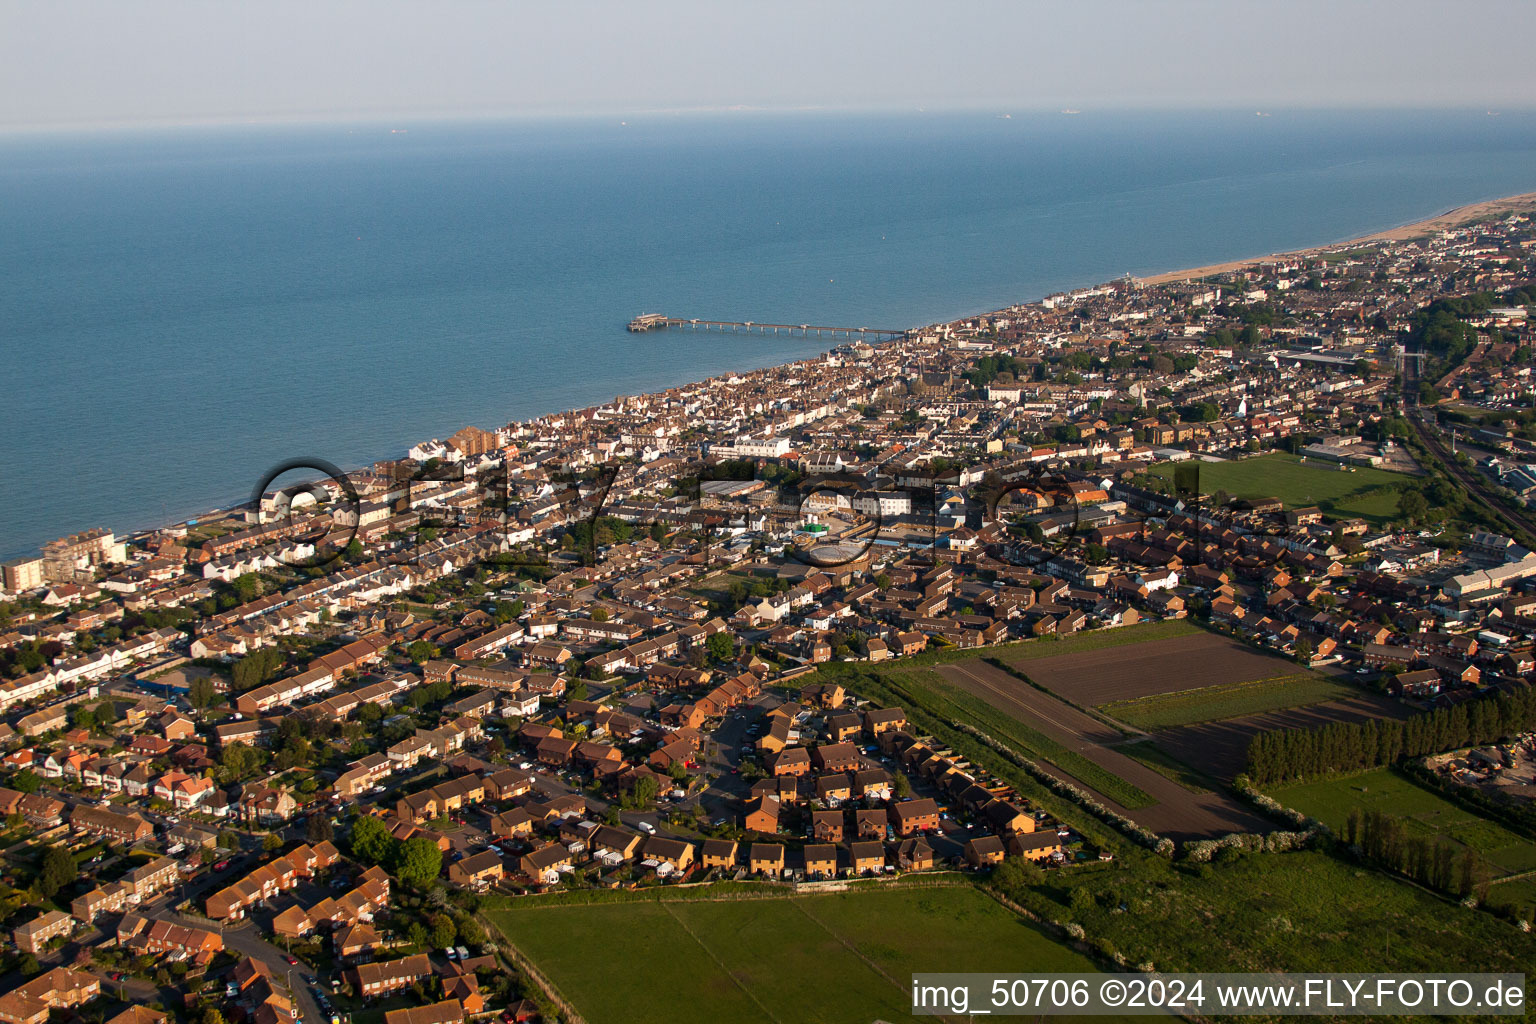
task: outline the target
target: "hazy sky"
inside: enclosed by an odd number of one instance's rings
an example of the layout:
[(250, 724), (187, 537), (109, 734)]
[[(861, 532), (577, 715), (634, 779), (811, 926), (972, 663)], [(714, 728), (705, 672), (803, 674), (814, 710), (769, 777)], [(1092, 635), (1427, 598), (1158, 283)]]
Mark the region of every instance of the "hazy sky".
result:
[(729, 107), (1086, 109), (1096, 107), (1529, 107), (1536, 104), (1536, 64), (1530, 53), (1531, 0), (1265, 0), (1058, 0), (1054, 2), (703, 0), (647, 3), (642, 0), (94, 0), (0, 0), (0, 127), (134, 121), (612, 112)]

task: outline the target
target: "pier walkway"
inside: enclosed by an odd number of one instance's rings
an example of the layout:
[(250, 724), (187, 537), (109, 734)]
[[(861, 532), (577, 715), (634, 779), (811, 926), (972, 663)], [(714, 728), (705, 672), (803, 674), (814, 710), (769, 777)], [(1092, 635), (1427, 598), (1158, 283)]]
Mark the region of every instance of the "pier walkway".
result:
[(909, 334), (908, 329), (893, 329), (797, 324), (742, 322), (672, 317), (661, 314), (641, 314), (627, 324), (631, 332), (642, 332), (672, 328), (715, 330), (765, 334), (770, 333), (809, 336), (813, 334), (820, 336), (866, 337), (880, 340), (903, 337)]

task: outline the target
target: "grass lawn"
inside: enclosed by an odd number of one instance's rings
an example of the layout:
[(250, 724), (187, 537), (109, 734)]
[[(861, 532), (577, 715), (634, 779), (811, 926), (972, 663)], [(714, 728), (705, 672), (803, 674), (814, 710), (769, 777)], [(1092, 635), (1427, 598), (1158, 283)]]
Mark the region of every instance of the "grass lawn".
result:
[(707, 601), (711, 600), (723, 602), (729, 598), (729, 589), (732, 583), (740, 582), (749, 586), (754, 582), (752, 577), (740, 572), (726, 571), (711, 575), (683, 588), (683, 593), (694, 598)]
[(1536, 877), (1525, 877), (1494, 884), (1490, 888), (1488, 898), (1492, 905), (1502, 904), (1525, 909), (1528, 917), (1536, 906)]
[[(946, 887), (864, 889), (847, 893), (734, 900), (698, 899), (709, 891), (655, 901), (545, 904), (527, 900), (487, 915), (590, 1022), (815, 1022), (859, 1024), (874, 1019), (909, 1020), (910, 974), (919, 971), (1088, 971), (1093, 964), (966, 884)], [(637, 957), (616, 954), (631, 940), (653, 955)]]
[(1147, 856), (1114, 872), (1059, 873), (1024, 898), (1035, 912), (1083, 925), (1090, 941), (1105, 937), (1133, 964), (1147, 962), (1166, 971), (1508, 971), (1528, 973), (1536, 958), (1536, 933), (1526, 933), (1486, 912), (1467, 909), (1369, 869), (1320, 852), (1308, 851), (1284, 854), (1253, 854), (1206, 865), (1171, 865)]
[[(1202, 628), (1184, 619), (1169, 619), (1141, 623), (1110, 629), (1087, 630), (1055, 639), (1042, 638), (996, 648), (974, 649), (968, 653), (992, 657), (1011, 665), (1039, 658), (1053, 657), (1205, 632)], [(904, 659), (908, 664), (912, 659)]]
[(1242, 716), (1360, 696), (1359, 689), (1318, 674), (1307, 672), (1264, 680), (1217, 685), (1103, 704), (1098, 710), (1129, 725), (1146, 730), (1154, 730)]
[(1426, 837), (1442, 836), (1456, 844), (1477, 850), (1494, 868), (1496, 876), (1536, 870), (1536, 845), (1494, 822), (1478, 816), (1384, 767), (1372, 771), (1274, 789), (1272, 795), (1280, 802), (1322, 820), (1336, 830), (1342, 828), (1351, 809), (1374, 810), (1402, 819), (1406, 827)]
[[(951, 663), (977, 658), (994, 658), (1012, 664), (1037, 658), (1051, 657), (1203, 632), (1202, 628), (1185, 620), (1170, 619), (1144, 622), (1118, 628), (1089, 630), (1058, 637), (1054, 635), (977, 648), (936, 648), (891, 662), (881, 664), (908, 667)], [(822, 670), (827, 671), (844, 662), (823, 663)]]
[(1344, 513), (1374, 521), (1394, 520), (1399, 514), (1397, 494), (1390, 492), (1373, 492), (1361, 496), (1347, 498), (1332, 505), (1330, 511)]
[[(1214, 463), (1198, 462), (1201, 491), (1209, 496), (1222, 489), (1234, 497), (1251, 498), (1275, 497), (1290, 507), (1316, 506), (1327, 512), (1380, 519), (1396, 514), (1396, 494), (1369, 493), (1380, 487), (1397, 485), (1411, 479), (1403, 474), (1369, 467), (1349, 467), (1344, 470), (1333, 464), (1277, 452), (1242, 460)], [(1174, 472), (1173, 463), (1153, 467), (1152, 474), (1172, 480)]]

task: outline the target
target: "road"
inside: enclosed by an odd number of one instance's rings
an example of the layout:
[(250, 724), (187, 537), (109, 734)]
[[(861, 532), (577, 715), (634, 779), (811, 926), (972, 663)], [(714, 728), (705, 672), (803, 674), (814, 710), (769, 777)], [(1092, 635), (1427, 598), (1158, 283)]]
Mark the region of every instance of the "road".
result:
[(261, 937), (256, 927), (249, 922), (232, 928), (226, 928), (223, 935), (226, 948), (259, 961), (269, 968), (274, 979), (287, 985), (304, 1024), (319, 1024), (330, 1019), (323, 1015), (308, 986), (303, 980), (304, 976), (318, 976), (316, 969), (300, 960), (296, 966), (287, 963), (287, 954)]

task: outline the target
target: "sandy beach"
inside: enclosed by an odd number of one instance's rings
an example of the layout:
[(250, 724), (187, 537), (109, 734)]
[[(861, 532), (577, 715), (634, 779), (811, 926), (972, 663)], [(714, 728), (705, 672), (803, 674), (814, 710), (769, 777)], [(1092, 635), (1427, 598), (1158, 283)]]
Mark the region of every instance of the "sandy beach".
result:
[(1188, 280), (1237, 270), (1269, 261), (1311, 256), (1328, 250), (1379, 241), (1405, 240), (1429, 235), (1474, 221), (1518, 211), (1536, 210), (1536, 191), (1462, 206), (1432, 217), (1390, 229), (1343, 241), (1301, 250), (1270, 254), (1203, 266), (1172, 271), (1136, 279), (1141, 285), (1156, 285)]

